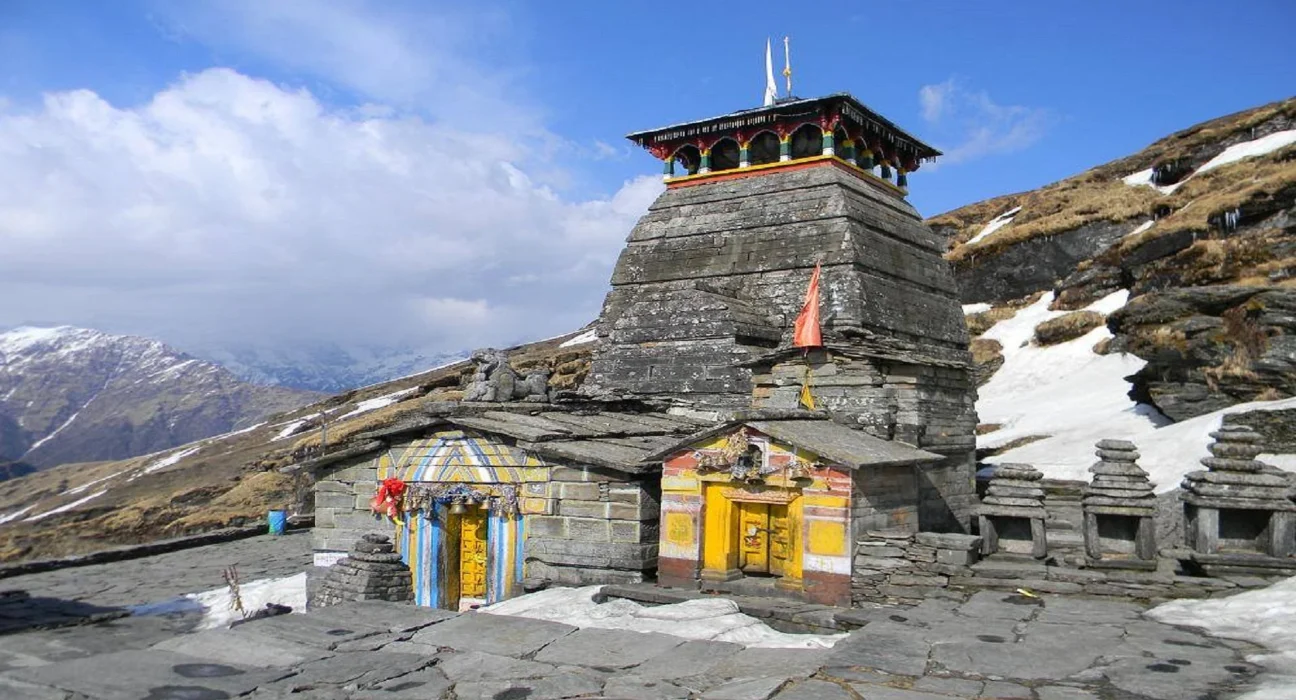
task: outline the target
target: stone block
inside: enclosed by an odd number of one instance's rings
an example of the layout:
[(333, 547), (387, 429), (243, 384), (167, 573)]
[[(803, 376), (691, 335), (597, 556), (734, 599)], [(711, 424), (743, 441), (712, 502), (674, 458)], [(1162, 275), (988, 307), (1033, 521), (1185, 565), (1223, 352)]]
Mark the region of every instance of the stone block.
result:
[(601, 490), (599, 484), (586, 482), (584, 483), (564, 483), (557, 485), (558, 497), (564, 500), (591, 501), (601, 501)]
[(604, 519), (608, 518), (608, 510), (610, 504), (602, 502), (567, 500), (561, 500), (558, 504), (559, 515), (586, 518), (599, 518)]
[[(957, 566), (968, 566), (977, 562), (980, 557), (973, 551), (965, 551), (945, 549), (939, 549), (936, 553), (936, 563)], [(978, 542), (978, 548), (980, 538), (976, 538)]]
[(527, 516), (525, 523), (525, 530), (528, 537), (545, 537), (568, 538), (568, 518), (553, 516)]
[(614, 542), (624, 542), (637, 543), (643, 541), (643, 526), (641, 522), (631, 521), (614, 521), (610, 523), (611, 533), (611, 540)]
[(600, 480), (594, 472), (588, 469), (577, 469), (569, 467), (553, 467), (550, 471), (550, 480), (556, 482), (596, 482)]
[(568, 538), (572, 540), (591, 542), (611, 542), (610, 524), (606, 519), (578, 518), (574, 517), (567, 519)]

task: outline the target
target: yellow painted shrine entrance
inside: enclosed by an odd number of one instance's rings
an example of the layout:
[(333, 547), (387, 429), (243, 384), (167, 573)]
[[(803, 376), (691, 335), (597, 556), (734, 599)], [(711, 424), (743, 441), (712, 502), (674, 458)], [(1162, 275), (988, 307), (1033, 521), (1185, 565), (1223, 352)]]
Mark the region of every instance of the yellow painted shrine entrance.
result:
[(749, 576), (778, 579), (776, 583), (781, 588), (800, 588), (802, 576), (801, 545), (800, 538), (801, 502), (800, 489), (758, 486), (745, 487), (713, 482), (705, 485), (705, 504), (702, 579), (713, 581), (727, 581)]
[(793, 555), (793, 536), (787, 505), (752, 502), (737, 502), (739, 526), (735, 534), (739, 539), (737, 546), (739, 556), (738, 567), (745, 575), (762, 574), (782, 576), (791, 571)]
[(446, 595), (452, 609), (457, 609), (462, 602), (484, 600), (487, 596), (488, 564), (488, 541), (487, 512), (473, 507), (462, 515), (447, 514), (445, 526), (446, 538)]

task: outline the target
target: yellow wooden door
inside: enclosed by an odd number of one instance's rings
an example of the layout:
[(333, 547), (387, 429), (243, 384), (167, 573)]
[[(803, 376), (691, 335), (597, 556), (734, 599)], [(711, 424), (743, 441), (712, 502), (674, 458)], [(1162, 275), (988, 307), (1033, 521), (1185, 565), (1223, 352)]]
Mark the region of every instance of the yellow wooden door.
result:
[(460, 517), (460, 598), (484, 598), (486, 594), (487, 558), (487, 524), (485, 516), (479, 511), (473, 511)]
[(768, 504), (743, 502), (737, 504), (739, 512), (739, 568), (745, 573), (770, 573), (769, 555), (769, 538), (770, 510)]
[(792, 570), (792, 564), (794, 553), (794, 532), (789, 515), (789, 509), (787, 505), (769, 505), (769, 573), (773, 575), (784, 576)]

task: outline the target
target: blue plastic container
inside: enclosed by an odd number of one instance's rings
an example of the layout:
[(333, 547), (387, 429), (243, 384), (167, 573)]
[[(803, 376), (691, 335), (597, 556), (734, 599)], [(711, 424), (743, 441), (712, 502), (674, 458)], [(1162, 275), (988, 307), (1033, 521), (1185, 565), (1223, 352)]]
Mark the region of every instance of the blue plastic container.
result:
[(284, 510), (269, 510), (268, 515), (269, 534), (274, 535), (281, 535), (285, 533), (287, 522), (287, 512)]

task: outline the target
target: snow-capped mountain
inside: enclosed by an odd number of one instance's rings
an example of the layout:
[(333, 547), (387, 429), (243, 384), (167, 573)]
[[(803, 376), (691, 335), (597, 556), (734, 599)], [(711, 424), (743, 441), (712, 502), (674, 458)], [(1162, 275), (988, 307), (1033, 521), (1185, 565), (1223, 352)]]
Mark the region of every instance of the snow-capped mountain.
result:
[(295, 347), (242, 345), (196, 348), (195, 354), (219, 364), (245, 380), (259, 384), (274, 385), (324, 392), (339, 392), (374, 384), (420, 372), (468, 357), (469, 351), (450, 353), (426, 353), (405, 349), (369, 346), (342, 347), (336, 344), (316, 344)]
[(246, 425), (263, 416), (302, 405), (316, 397), (311, 393), (287, 388), (256, 386), (242, 381), (222, 367), (184, 354), (152, 339), (115, 335), (87, 329), (62, 326), (49, 328), (23, 327), (0, 333), (0, 462), (17, 461), (42, 468), (64, 463), (120, 459), (182, 444)]

